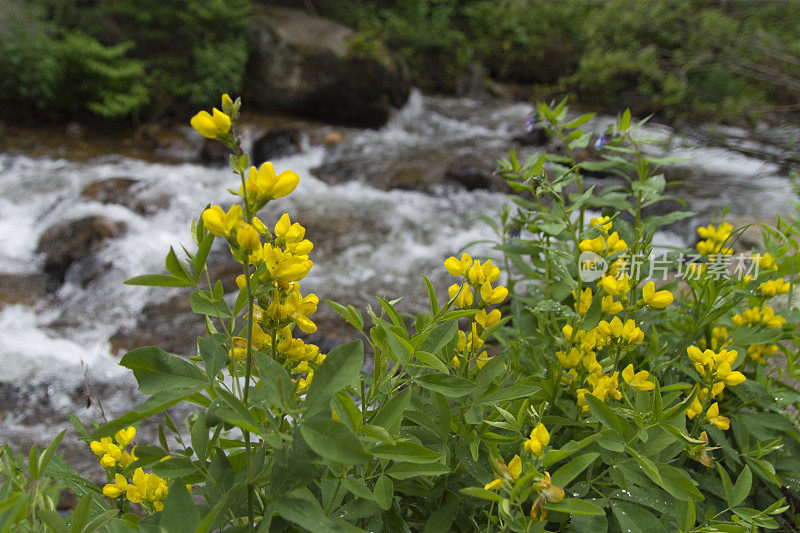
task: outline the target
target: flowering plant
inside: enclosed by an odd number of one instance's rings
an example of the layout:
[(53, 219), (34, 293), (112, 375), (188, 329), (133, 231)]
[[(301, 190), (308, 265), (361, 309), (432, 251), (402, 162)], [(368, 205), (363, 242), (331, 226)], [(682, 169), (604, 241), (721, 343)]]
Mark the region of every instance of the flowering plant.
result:
[[(208, 206), (191, 226), (197, 250), (181, 261), (171, 249), (166, 258), (167, 273), (132, 277), (129, 284), (192, 287), (191, 309), (203, 317), (207, 330), (188, 359), (154, 347), (136, 348), (121, 359), (149, 398), (138, 408), (90, 431), (73, 417), (74, 424), (107, 473), (107, 485), (96, 487), (61, 464), (53, 475), (84, 498), (68, 522), (46, 507), (37, 515), (56, 531), (102, 529), (110, 531), (382, 531), (553, 531), (745, 531), (793, 527), (800, 487), (796, 473), (800, 450), (794, 407), (800, 394), (780, 377), (796, 377), (797, 312), (792, 305), (798, 225), (780, 219), (778, 229), (765, 229), (765, 253), (752, 256), (760, 271), (737, 279), (719, 274), (739, 235), (727, 222), (699, 228), (698, 260), (687, 267), (674, 254), (666, 259), (692, 276), (659, 287), (643, 273), (655, 262), (653, 235), (657, 228), (692, 215), (683, 211), (653, 216), (648, 208), (664, 200), (665, 179), (656, 169), (670, 161), (647, 156), (626, 112), (596, 145), (603, 160), (578, 163), (574, 152), (587, 149), (592, 135), (580, 129), (592, 115), (567, 120), (566, 105), (539, 105), (537, 112), (550, 134), (563, 142), (566, 155), (540, 154), (521, 164), (513, 152), (498, 171), (515, 193), (497, 221), (497, 258), (449, 257), (442, 266), (455, 278), (444, 301), (424, 276), (430, 309), (404, 318), (391, 302), (379, 298), (379, 314), (367, 307), (368, 323), (358, 308), (327, 301), (364, 338), (323, 353), (303, 338), (316, 330), (317, 295), (301, 293), (301, 283), (312, 267), (313, 244), (287, 212), (274, 221), (257, 218), (264, 205), (292, 193), (301, 178), (289, 169), (278, 173), (270, 162), (254, 168), (238, 143), (236, 124), (240, 102), (225, 96), (220, 110), (199, 113), (191, 123), (204, 136), (220, 140), (231, 150), (230, 165), (240, 182), (232, 207)], [(221, 281), (211, 281), (205, 261), (216, 239), (223, 239), (242, 269), (235, 295), (225, 295)], [(161, 413), (158, 443), (134, 442), (139, 421)], [(612, 172), (624, 177), (624, 184), (597, 190), (584, 184), (584, 172)], [(179, 403), (195, 406), (193, 413), (177, 424), (166, 410)], [(365, 344), (374, 364), (364, 373)], [(785, 357), (785, 368), (771, 363)]]

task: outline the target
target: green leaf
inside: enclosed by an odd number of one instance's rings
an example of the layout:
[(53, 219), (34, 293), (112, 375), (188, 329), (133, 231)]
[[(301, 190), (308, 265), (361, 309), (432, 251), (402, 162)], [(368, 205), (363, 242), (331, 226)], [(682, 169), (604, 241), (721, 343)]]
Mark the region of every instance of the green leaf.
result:
[[(47, 509), (39, 509), (39, 517), (44, 524), (57, 533), (68, 533), (70, 530), (65, 519), (60, 516), (58, 512)], [(10, 513), (7, 504), (13, 500), (10, 498), (4, 501), (0, 506), (0, 520), (12, 517), (16, 514), (16, 509), (12, 508)], [(2, 531), (12, 531), (7, 526), (12, 525), (5, 521), (0, 522), (0, 527), (3, 527)], [(24, 506), (25, 502), (24, 498), (19, 497), (20, 503)]]
[(433, 354), (439, 354), (443, 347), (450, 343), (457, 334), (458, 328), (458, 324), (455, 320), (440, 323), (436, 326), (427, 337), (418, 349)]
[(422, 366), (433, 369), (445, 374), (449, 372), (449, 368), (437, 357), (433, 354), (422, 350), (418, 350), (412, 355), (424, 365)]
[(685, 471), (664, 463), (658, 463), (657, 466), (662, 482), (661, 486), (674, 497), (679, 500), (701, 501), (705, 499), (702, 493), (695, 486), (691, 478)]
[(696, 512), (694, 504), (691, 500), (686, 501), (684, 500), (678, 500), (675, 507), (676, 523), (679, 529), (682, 533), (691, 531), (694, 527), (696, 522)]
[(552, 483), (557, 486), (564, 488), (568, 486), (570, 482), (574, 479), (590, 465), (592, 464), (599, 454), (595, 452), (590, 452), (574, 458), (557, 470), (552, 476)]
[(215, 238), (214, 234), (209, 234), (204, 237), (202, 242), (199, 245), (197, 253), (195, 254), (194, 271), (194, 277), (196, 283), (199, 279), (204, 269), (208, 255)]
[(224, 348), (207, 337), (199, 337), (197, 340), (199, 354), (203, 361), (208, 378), (214, 378), (221, 369), (228, 363), (229, 359), (228, 354)]
[(351, 309), (331, 300), (326, 299), (325, 302), (349, 323), (360, 331), (363, 329), (363, 322), (358, 314), (353, 312)]
[(432, 315), (436, 315), (439, 310), (439, 304), (434, 287), (430, 281), (427, 277), (423, 275), (422, 277), (424, 281), (428, 295), (431, 307), (431, 311)]
[(387, 400), (383, 402), (377, 412), (373, 417), (371, 421), (373, 425), (381, 426), (391, 432), (393, 427), (399, 422), (404, 412), (408, 408), (411, 397), (411, 390), (407, 388), (398, 392)]
[(329, 418), (314, 418), (316, 419), (305, 420), (300, 427), (303, 438), (313, 451), (325, 459), (351, 464), (358, 464), (363, 463), (371, 458), (371, 454), (364, 449), (357, 436), (344, 424)]
[(596, 433), (580, 441), (571, 441), (566, 444), (559, 450), (550, 450), (545, 456), (541, 465), (546, 468), (568, 457), (599, 439), (602, 435), (600, 433)]
[(590, 408), (593, 415), (600, 420), (601, 423), (614, 431), (624, 439), (632, 434), (633, 430), (628, 423), (619, 416), (606, 404), (591, 394), (586, 393), (585, 397), (587, 404)]
[(172, 246), (171, 246), (165, 260), (165, 265), (168, 272), (177, 278), (187, 280), (192, 284), (194, 283), (190, 281), (192, 277), (186, 265), (179, 261)]
[(70, 516), (71, 520), (70, 528), (72, 533), (79, 533), (83, 530), (89, 519), (92, 501), (92, 496), (88, 494), (81, 498), (78, 504), (71, 514)]
[(739, 506), (747, 497), (749, 495), (752, 483), (752, 473), (749, 467), (745, 466), (743, 470), (738, 477), (732, 491), (730, 503), (731, 507)]
[(163, 531), (192, 533), (200, 522), (200, 514), (183, 482), (181, 478), (177, 478), (171, 484), (166, 498), (164, 502), (164, 508), (160, 515), (159, 528)]
[(192, 476), (198, 472), (198, 468), (192, 461), (185, 457), (171, 457), (152, 465), (152, 472), (163, 478), (172, 479)]
[(160, 348), (151, 346), (137, 348), (124, 355), (119, 364), (132, 370), (139, 384), (139, 390), (145, 394), (154, 394), (168, 389), (191, 388), (198, 390), (209, 384), (208, 378), (197, 366), (175, 355), (169, 353)]
[(442, 455), (434, 451), (419, 444), (411, 442), (398, 442), (394, 444), (379, 444), (372, 448), (371, 452), (375, 457), (413, 463), (429, 463), (438, 461)]
[(392, 480), (385, 475), (381, 474), (375, 484), (373, 491), (375, 500), (383, 510), (388, 510), (392, 505), (394, 489)]
[(665, 215), (657, 215), (646, 217), (643, 222), (643, 225), (646, 231), (654, 231), (666, 225), (694, 216), (694, 212), (690, 211), (674, 211)]
[(571, 514), (605, 516), (605, 510), (595, 504), (588, 501), (576, 498), (566, 498), (561, 501), (556, 503), (548, 503), (543, 506), (546, 510), (557, 511)]
[(305, 401), (306, 407), (305, 416), (309, 417), (327, 408), (331, 398), (348, 385), (357, 380), (364, 360), (362, 341), (358, 340), (334, 348), (316, 371)]
[(483, 405), (493, 404), (497, 404), (501, 402), (518, 398), (531, 396), (539, 392), (541, 388), (537, 386), (529, 385), (513, 385), (509, 387), (504, 387), (484, 395), (476, 402)]
[(259, 351), (254, 351), (255, 359), (258, 367), (260, 379), (257, 386), (261, 389), (272, 404), (287, 409), (289, 402), (292, 388), (291, 379), (285, 368), (272, 357)]
[(233, 313), (228, 304), (223, 298), (216, 298), (207, 291), (198, 290), (193, 292), (190, 296), (190, 306), (193, 313), (207, 315), (214, 318), (225, 319), (232, 317)]
[(139, 421), (162, 411), (194, 395), (198, 390), (197, 386), (196, 388), (166, 390), (154, 394), (149, 398), (135, 411), (130, 411), (116, 419), (94, 430), (91, 435), (92, 440), (98, 440), (103, 437), (112, 435), (121, 429), (127, 428)]
[(369, 424), (362, 424), (359, 429), (366, 435), (376, 439), (383, 442), (393, 443), (396, 441), (387, 430), (381, 426)]
[(388, 469), (384, 473), (396, 479), (402, 480), (422, 476), (432, 476), (446, 474), (450, 472), (450, 468), (446, 465), (439, 463), (420, 464), (416, 463), (395, 463)]
[(161, 274), (147, 274), (133, 277), (125, 281), (124, 284), (131, 285), (169, 287), (185, 287), (194, 285), (193, 281), (186, 279), (177, 278), (169, 275)]
[(417, 378), (416, 382), (420, 387), (437, 392), (446, 397), (455, 398), (462, 397), (470, 393), (476, 388), (476, 384), (465, 379), (456, 376), (440, 374), (432, 374)]
[(55, 452), (67, 430), (62, 430), (50, 443), (42, 454), (38, 457), (37, 471), (41, 473), (45, 472), (51, 461)]
[(719, 461), (716, 465), (721, 479), (726, 500), (730, 507), (733, 507), (730, 502), (732, 501), (733, 486), (730, 478), (727, 472)]
[(617, 500), (612, 500), (612, 511), (618, 523), (621, 530), (631, 533), (666, 533), (666, 530), (661, 522), (652, 513), (637, 505), (630, 503)]
[(626, 444), (625, 448), (628, 453), (632, 456), (640, 466), (645, 474), (655, 483), (660, 486), (664, 485), (657, 467), (653, 461), (646, 457), (645, 457)]
[(434, 510), (426, 522), (423, 533), (437, 533), (447, 531), (451, 531), (453, 523), (456, 518), (461, 498), (452, 492), (447, 492), (444, 503)]
[(342, 522), (336, 521), (326, 516), (324, 512), (316, 501), (312, 502), (306, 499), (292, 497), (283, 499), (273, 502), (278, 514), (290, 522), (298, 525), (305, 530), (312, 532), (320, 532), (343, 533), (347, 531), (344, 527)]
[(483, 488), (475, 487), (467, 487), (460, 489), (460, 492), (465, 495), (474, 497), (486, 500), (498, 502), (502, 502), (504, 499), (501, 495), (496, 492), (488, 490)]
[(208, 409), (206, 416), (206, 422), (209, 427), (213, 427), (222, 423), (227, 423), (237, 427), (245, 431), (256, 433), (261, 433), (262, 429), (249, 410), (248, 407), (237, 398), (226, 391), (219, 389), (218, 396), (211, 404)]

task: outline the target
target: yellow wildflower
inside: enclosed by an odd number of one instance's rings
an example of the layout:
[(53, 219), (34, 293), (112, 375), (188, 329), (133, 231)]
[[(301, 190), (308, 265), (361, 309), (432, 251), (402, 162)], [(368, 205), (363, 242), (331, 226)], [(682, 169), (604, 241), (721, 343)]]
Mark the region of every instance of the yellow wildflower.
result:
[[(257, 169), (254, 167), (250, 167), (245, 185), (247, 190), (248, 197), (253, 199), (256, 202), (265, 202), (271, 199), (280, 198), (286, 196), (295, 190), (299, 182), (299, 175), (292, 170), (286, 170), (277, 175), (271, 162), (265, 162)], [(240, 188), (240, 192), (244, 193), (244, 188)]]
[[(460, 286), (457, 283), (449, 287), (448, 291), (450, 299), (456, 298), (455, 303), (456, 306), (462, 309), (466, 309), (472, 306), (474, 296), (471, 288), (466, 282)], [(459, 288), (462, 291), (459, 293)]]
[(485, 281), (480, 287), (480, 294), (483, 301), (489, 305), (502, 303), (508, 297), (508, 289), (503, 286), (492, 288), (490, 281)]
[(231, 125), (231, 120), (229, 116), (213, 107), (213, 115), (204, 110), (199, 112), (191, 118), (190, 122), (191, 126), (203, 136), (210, 139), (215, 139), (225, 135), (230, 131)]
[(550, 439), (550, 435), (545, 426), (541, 422), (530, 432), (530, 438), (524, 442), (524, 448), (532, 454), (537, 456), (541, 455), (543, 451), (543, 447), (549, 445)]
[(236, 235), (236, 239), (237, 243), (242, 250), (249, 254), (261, 249), (261, 242), (259, 233), (249, 224), (243, 223), (237, 228)]
[(105, 496), (109, 498), (114, 499), (118, 497), (122, 494), (126, 492), (128, 485), (127, 479), (123, 475), (119, 473), (115, 473), (114, 479), (114, 483), (107, 484), (103, 487), (102, 492)]
[(722, 430), (728, 430), (730, 426), (730, 420), (726, 417), (719, 415), (719, 407), (717, 401), (708, 408), (705, 418), (717, 427)]
[(650, 375), (649, 372), (643, 370), (636, 373), (632, 364), (630, 364), (623, 370), (622, 375), (624, 381), (632, 387), (638, 390), (645, 391), (653, 390), (655, 388), (655, 384), (647, 379)]
[(643, 286), (643, 299), (646, 304), (652, 307), (661, 309), (672, 303), (674, 299), (672, 293), (666, 290), (663, 290), (656, 292), (654, 282), (650, 281)]
[(501, 318), (501, 312), (497, 309), (492, 310), (491, 312), (487, 314), (485, 309), (482, 309), (476, 314), (474, 318), (477, 323), (483, 327), (481, 328), (487, 329), (495, 325), (499, 322)]
[(460, 260), (455, 257), (449, 257), (444, 263), (445, 269), (452, 275), (460, 277), (465, 276), (472, 265), (473, 260), (467, 253), (463, 253)]
[(118, 431), (115, 435), (115, 439), (119, 446), (123, 448), (127, 447), (131, 443), (132, 443), (135, 437), (136, 431), (134, 427), (130, 426), (130, 427)]
[(573, 298), (575, 299), (575, 309), (577, 313), (581, 315), (585, 315), (588, 311), (591, 305), (593, 297), (592, 290), (591, 288), (586, 288), (581, 292), (579, 297), (577, 291), (572, 291)]
[(205, 227), (210, 233), (227, 238), (231, 236), (232, 232), (242, 221), (242, 209), (240, 205), (235, 204), (226, 212), (219, 206), (214, 206), (205, 210), (202, 215), (202, 219)]

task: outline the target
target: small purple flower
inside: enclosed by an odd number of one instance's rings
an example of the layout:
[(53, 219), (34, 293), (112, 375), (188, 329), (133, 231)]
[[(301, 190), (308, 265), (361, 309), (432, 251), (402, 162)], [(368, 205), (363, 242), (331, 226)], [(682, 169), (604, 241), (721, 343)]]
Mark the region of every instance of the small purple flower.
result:
[(595, 144), (595, 149), (599, 151), (603, 149), (609, 142), (609, 136), (605, 133), (604, 133), (600, 135)]
[(533, 131), (535, 126), (539, 120), (538, 113), (534, 111), (529, 114), (526, 120), (526, 131), (529, 133)]

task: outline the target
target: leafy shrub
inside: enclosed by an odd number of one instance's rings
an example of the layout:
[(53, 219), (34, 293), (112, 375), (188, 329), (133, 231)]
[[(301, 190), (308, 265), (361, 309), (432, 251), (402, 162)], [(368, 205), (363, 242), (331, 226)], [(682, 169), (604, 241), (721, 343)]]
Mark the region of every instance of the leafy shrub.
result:
[[(659, 168), (671, 161), (645, 155), (628, 111), (595, 144), (603, 160), (578, 163), (573, 154), (588, 147), (593, 135), (580, 129), (592, 115), (568, 118), (566, 105), (538, 105), (538, 115), (554, 138), (561, 139), (567, 155), (540, 154), (521, 164), (513, 153), (498, 169), (515, 193), (496, 224), (498, 261), (450, 256), (443, 265), (454, 281), (445, 300), (423, 277), (431, 309), (404, 318), (391, 302), (378, 298), (379, 312), (326, 302), (363, 336), (323, 354), (301, 336), (315, 331), (316, 295), (301, 293), (300, 283), (313, 266), (304, 228), (285, 214), (267, 225), (256, 216), (265, 204), (292, 193), (300, 177), (289, 169), (278, 174), (270, 163), (252, 168), (234, 133), (239, 105), (224, 94), (221, 108), (193, 116), (192, 126), (205, 137), (219, 139), (231, 150), (230, 165), (241, 180), (236, 203), (227, 212), (218, 206), (206, 208), (191, 227), (197, 251), (180, 260), (171, 248), (165, 262), (167, 273), (133, 277), (128, 284), (193, 287), (190, 304), (208, 327), (189, 360), (155, 347), (136, 348), (121, 359), (148, 398), (141, 406), (104, 425), (73, 423), (106, 472), (108, 483), (100, 489), (61, 468), (67, 487), (86, 495), (68, 521), (79, 531), (92, 519), (109, 531), (193, 530), (430, 531), (744, 531), (795, 527), (800, 441), (795, 413), (800, 393), (780, 378), (796, 375), (797, 310), (792, 306), (800, 228), (795, 220), (779, 220), (777, 228), (764, 228), (765, 250), (750, 256), (747, 275), (729, 269), (738, 232), (723, 220), (697, 230), (701, 239), (688, 263), (680, 249), (662, 258), (653, 253), (653, 233), (662, 226), (693, 215), (683, 211), (650, 216), (648, 208), (668, 198)], [(214, 240), (223, 238), (242, 267), (235, 301), (224, 297), (221, 281), (212, 281), (204, 264)], [(596, 190), (584, 187), (582, 172), (613, 171), (625, 177), (625, 185)], [(162, 413), (158, 443), (134, 443), (138, 421)], [(684, 279), (659, 288), (646, 279), (649, 267), (681, 269)], [(180, 423), (166, 412), (177, 403), (193, 404), (196, 410)], [(46, 509), (37, 516), (57, 531), (68, 531), (67, 522)], [(0, 510), (11, 506), (23, 489), (4, 489)], [(7, 520), (35, 527), (37, 514)], [(365, 341), (374, 361), (365, 373)]]
[(43, 20), (42, 13), (35, 8), (10, 1), (0, 12), (0, 25), (4, 30), (5, 37), (0, 44), (0, 69), (4, 74), (0, 79), (0, 101), (37, 109), (49, 115), (62, 116), (87, 110), (105, 117), (122, 117), (130, 115), (147, 103), (147, 92), (139, 81), (144, 71), (142, 63), (125, 56), (133, 43), (127, 42), (108, 47), (80, 31), (67, 31)]

